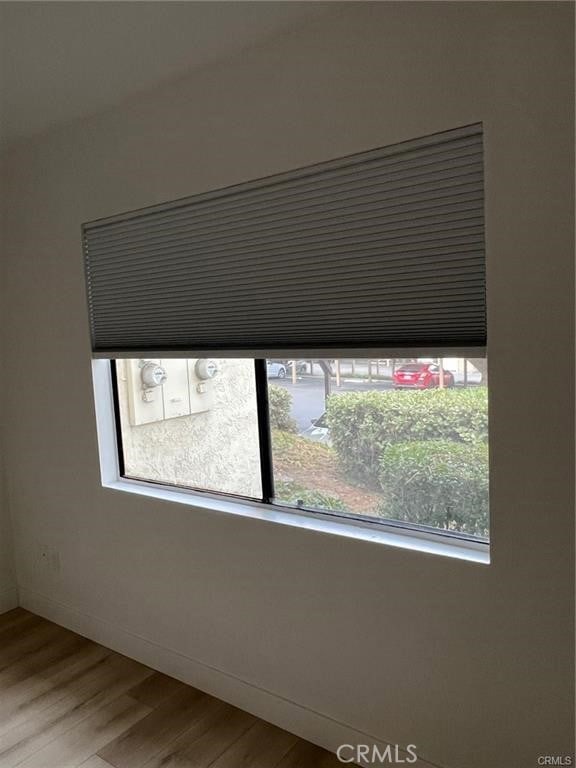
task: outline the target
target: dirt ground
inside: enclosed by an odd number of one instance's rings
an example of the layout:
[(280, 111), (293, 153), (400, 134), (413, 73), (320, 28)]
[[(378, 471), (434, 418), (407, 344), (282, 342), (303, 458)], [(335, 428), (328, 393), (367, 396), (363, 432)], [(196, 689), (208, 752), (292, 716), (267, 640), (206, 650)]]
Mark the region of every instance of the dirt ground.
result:
[(350, 512), (367, 515), (376, 514), (376, 508), (380, 498), (377, 493), (355, 485), (347, 478), (343, 477), (334, 452), (330, 447), (316, 443), (289, 433), (275, 432), (273, 437), (275, 473), (284, 481), (293, 481), (309, 489), (340, 498)]

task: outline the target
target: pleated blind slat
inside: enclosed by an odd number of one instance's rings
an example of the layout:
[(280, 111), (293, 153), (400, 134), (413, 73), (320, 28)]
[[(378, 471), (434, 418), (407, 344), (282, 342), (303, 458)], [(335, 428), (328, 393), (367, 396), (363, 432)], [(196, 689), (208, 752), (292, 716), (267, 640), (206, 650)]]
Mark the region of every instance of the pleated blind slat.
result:
[(474, 125), (165, 204), (85, 224), (83, 234), (93, 353), (112, 356), (160, 349), (169, 352), (227, 349), (246, 355), (250, 350), (359, 348), (484, 347), (486, 340), (483, 168), (481, 125)]

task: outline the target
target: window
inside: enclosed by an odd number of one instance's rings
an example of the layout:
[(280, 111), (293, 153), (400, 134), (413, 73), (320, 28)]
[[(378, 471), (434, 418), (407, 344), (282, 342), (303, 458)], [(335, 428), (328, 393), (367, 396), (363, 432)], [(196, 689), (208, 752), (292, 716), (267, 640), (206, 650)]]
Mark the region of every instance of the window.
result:
[(487, 479), (486, 342), (483, 127), (477, 123), (203, 193), (191, 197), (84, 223), (83, 242), (93, 358), (114, 360), (121, 473), (134, 481), (175, 486), (244, 498), (254, 507), (261, 501), (299, 519), (307, 514), (348, 521), (443, 531), (455, 537), (488, 537)]
[(488, 538), (488, 424), (486, 375), (466, 359), (322, 359), (267, 359), (264, 365), (245, 359), (131, 359), (115, 361), (118, 412), (125, 477), (205, 491), (224, 493), (314, 513), (482, 539)]

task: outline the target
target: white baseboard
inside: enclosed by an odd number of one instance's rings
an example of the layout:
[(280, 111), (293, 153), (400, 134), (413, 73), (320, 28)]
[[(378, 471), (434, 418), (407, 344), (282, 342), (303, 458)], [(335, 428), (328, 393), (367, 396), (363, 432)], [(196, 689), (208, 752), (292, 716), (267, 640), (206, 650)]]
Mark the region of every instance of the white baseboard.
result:
[[(32, 590), (20, 588), (20, 605), (30, 611), (93, 640), (107, 647), (212, 695), (333, 752), (342, 744), (375, 744), (381, 752), (387, 748), (387, 743), (318, 712), (224, 672), (178, 652), (160, 645), (108, 621), (85, 613)], [(443, 768), (434, 764), (420, 760), (406, 763), (412, 768)]]
[(0, 615), (19, 606), (19, 598), (17, 586), (13, 585), (11, 586), (2, 588), (0, 591)]

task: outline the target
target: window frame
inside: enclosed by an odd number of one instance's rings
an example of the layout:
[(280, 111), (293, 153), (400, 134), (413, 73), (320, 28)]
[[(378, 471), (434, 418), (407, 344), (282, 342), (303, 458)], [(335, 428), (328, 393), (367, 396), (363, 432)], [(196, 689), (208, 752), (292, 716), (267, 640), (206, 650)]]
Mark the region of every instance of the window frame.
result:
[(446, 531), (423, 525), (359, 515), (333, 510), (317, 510), (274, 501), (272, 448), (268, 409), (266, 363), (266, 358), (255, 358), (256, 393), (260, 452), (260, 473), (262, 480), (262, 500), (224, 492), (218, 492), (126, 476), (124, 470), (123, 445), (115, 359), (92, 359), (92, 367), (98, 443), (101, 473), (101, 484), (105, 488), (146, 496), (169, 502), (183, 503), (194, 508), (242, 516), (269, 522), (376, 543), (484, 564), (490, 564), (490, 542), (455, 531)]

